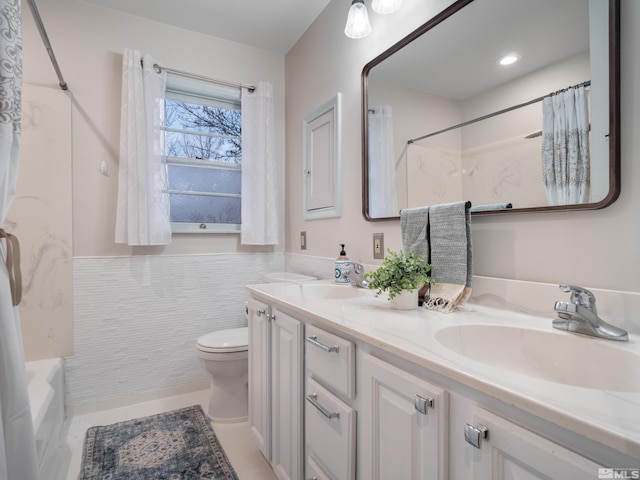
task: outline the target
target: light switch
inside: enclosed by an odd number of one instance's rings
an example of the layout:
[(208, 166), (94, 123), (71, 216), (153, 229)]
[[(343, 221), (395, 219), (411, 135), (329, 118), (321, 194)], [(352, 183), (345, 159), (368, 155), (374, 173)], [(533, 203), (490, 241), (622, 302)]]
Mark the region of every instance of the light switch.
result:
[(300, 231), (300, 246), (301, 250), (305, 250), (307, 249), (306, 236), (306, 231), (302, 231), (301, 233)]

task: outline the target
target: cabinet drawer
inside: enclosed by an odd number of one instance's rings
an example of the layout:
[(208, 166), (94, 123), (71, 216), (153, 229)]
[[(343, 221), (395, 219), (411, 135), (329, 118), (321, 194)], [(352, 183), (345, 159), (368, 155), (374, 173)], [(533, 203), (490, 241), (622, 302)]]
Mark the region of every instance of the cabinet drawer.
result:
[(305, 347), (307, 374), (331, 389), (345, 395), (349, 398), (355, 398), (355, 345), (351, 342), (313, 326), (308, 326), (306, 330), (306, 338)]
[(305, 480), (332, 480), (331, 477), (327, 476), (322, 469), (314, 460), (312, 457), (307, 457), (305, 475)]
[(311, 464), (312, 469), (321, 469), (323, 475), (335, 480), (353, 480), (355, 476), (355, 454), (356, 412), (312, 379), (307, 377), (305, 401), (305, 432), (307, 465)]

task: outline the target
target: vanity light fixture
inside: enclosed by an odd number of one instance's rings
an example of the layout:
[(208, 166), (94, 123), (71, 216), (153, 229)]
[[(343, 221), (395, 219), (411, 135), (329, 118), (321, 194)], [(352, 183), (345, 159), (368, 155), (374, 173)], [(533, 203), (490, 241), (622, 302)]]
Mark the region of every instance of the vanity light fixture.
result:
[[(356, 39), (362, 38), (368, 35), (371, 31), (371, 25), (369, 21), (367, 9), (363, 0), (352, 0), (352, 3), (348, 15), (345, 31), (346, 36)], [(402, 4), (402, 0), (372, 0), (372, 8), (376, 13), (384, 15), (392, 13), (398, 10)]]
[(497, 63), (503, 66), (510, 65), (516, 62), (520, 59), (520, 55), (519, 55), (515, 53), (511, 53), (511, 54), (506, 55), (498, 59)]
[(376, 13), (384, 15), (396, 12), (400, 8), (402, 4), (402, 0), (373, 0), (372, 4), (372, 8)]
[(356, 39), (362, 38), (368, 35), (371, 31), (371, 25), (369, 21), (367, 10), (363, 0), (352, 0), (352, 4), (349, 10), (345, 31), (345, 35), (351, 38)]

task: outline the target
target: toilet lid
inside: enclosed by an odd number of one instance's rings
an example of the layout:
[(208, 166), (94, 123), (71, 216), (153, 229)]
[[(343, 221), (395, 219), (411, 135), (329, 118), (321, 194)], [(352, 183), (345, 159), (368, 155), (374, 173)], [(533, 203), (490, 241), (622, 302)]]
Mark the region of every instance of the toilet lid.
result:
[(197, 341), (198, 348), (203, 351), (216, 352), (235, 352), (248, 350), (248, 327), (241, 327), (216, 331), (199, 337)]

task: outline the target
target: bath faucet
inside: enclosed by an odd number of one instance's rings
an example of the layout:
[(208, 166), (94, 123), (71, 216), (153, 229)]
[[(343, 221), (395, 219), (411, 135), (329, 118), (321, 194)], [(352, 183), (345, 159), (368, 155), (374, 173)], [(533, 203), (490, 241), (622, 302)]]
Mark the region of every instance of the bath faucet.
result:
[(556, 301), (554, 308), (559, 318), (553, 320), (553, 327), (576, 333), (607, 339), (622, 341), (628, 341), (628, 334), (626, 331), (607, 323), (598, 317), (597, 313), (595, 296), (587, 289), (580, 287), (561, 284), (559, 287), (563, 292), (571, 293), (570, 302), (566, 302)]
[(346, 272), (345, 277), (349, 279), (352, 285), (357, 287), (364, 288), (368, 287), (369, 283), (364, 277), (364, 266), (358, 263), (350, 262), (344, 265), (348, 268), (345, 268)]

